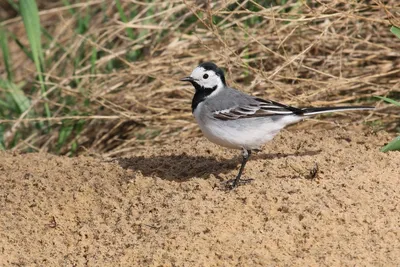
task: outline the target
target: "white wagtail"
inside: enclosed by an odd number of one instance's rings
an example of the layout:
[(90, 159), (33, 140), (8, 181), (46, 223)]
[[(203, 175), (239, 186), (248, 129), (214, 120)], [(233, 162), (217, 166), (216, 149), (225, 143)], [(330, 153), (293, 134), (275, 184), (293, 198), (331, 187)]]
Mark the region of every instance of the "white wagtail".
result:
[(228, 185), (232, 189), (249, 180), (241, 180), (240, 178), (246, 163), (251, 154), (252, 150), (257, 150), (264, 144), (272, 139), (281, 129), (290, 124), (298, 122), (309, 116), (323, 113), (353, 110), (370, 110), (374, 107), (359, 106), (359, 107), (350, 106), (336, 107), (320, 107), (298, 108), (279, 103), (271, 100), (266, 100), (249, 95), (227, 86), (223, 71), (213, 63), (209, 62), (204, 62), (194, 69), (190, 76), (186, 77), (180, 80), (189, 82), (194, 86), (195, 92), (192, 102), (192, 112), (200, 127), (204, 135), (211, 141), (219, 145), (230, 148), (243, 150), (243, 158), (239, 172), (235, 179), (228, 181)]

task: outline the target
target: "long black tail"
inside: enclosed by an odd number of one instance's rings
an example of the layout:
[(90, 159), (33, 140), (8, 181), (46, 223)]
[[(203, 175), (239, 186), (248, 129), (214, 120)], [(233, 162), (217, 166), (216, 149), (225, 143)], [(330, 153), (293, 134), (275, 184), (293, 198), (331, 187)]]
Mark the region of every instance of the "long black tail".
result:
[(340, 107), (321, 107), (301, 108), (302, 112), (301, 116), (302, 115), (307, 116), (320, 114), (324, 113), (335, 112), (345, 111), (360, 110), (373, 110), (374, 108), (375, 107), (361, 106), (344, 106)]

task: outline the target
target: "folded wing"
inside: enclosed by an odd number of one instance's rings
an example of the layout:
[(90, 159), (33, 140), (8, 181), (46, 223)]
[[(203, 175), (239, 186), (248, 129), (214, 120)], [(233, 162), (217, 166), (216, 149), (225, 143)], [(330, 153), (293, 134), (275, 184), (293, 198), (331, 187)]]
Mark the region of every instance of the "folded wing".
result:
[(373, 110), (375, 107), (365, 106), (353, 106), (331, 107), (319, 107), (297, 108), (279, 103), (271, 100), (266, 100), (259, 98), (255, 98), (251, 97), (243, 101), (239, 104), (231, 108), (218, 110), (213, 112), (214, 118), (221, 120), (235, 120), (245, 118), (249, 118), (264, 117), (281, 115), (286, 116), (286, 115), (309, 116), (325, 113), (346, 111), (361, 110)]
[(243, 118), (248, 118), (263, 117), (281, 115), (301, 115), (305, 112), (301, 109), (300, 109), (282, 104), (274, 101), (257, 98), (250, 98), (247, 102), (232, 108), (214, 111), (213, 114), (214, 118), (221, 120), (235, 120)]

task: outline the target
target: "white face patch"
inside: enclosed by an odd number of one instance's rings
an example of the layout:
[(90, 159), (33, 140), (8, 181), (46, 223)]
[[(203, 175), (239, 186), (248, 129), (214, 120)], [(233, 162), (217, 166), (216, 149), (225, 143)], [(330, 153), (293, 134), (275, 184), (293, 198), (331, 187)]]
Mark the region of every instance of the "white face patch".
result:
[(196, 67), (191, 74), (191, 76), (195, 81), (196, 83), (205, 88), (213, 88), (217, 85), (217, 90), (223, 87), (223, 83), (220, 77), (212, 70), (206, 70), (202, 67)]

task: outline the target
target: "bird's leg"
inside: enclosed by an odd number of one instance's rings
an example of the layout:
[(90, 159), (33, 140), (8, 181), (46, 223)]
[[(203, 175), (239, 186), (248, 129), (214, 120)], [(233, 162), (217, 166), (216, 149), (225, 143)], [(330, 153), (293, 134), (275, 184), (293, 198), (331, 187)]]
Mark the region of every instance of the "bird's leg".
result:
[(251, 155), (251, 150), (243, 149), (243, 157), (242, 162), (240, 167), (239, 172), (236, 177), (233, 181), (231, 185), (229, 186), (231, 190), (232, 189), (236, 188), (239, 184), (243, 183), (247, 183), (253, 180), (251, 179), (242, 180), (240, 179), (245, 166), (247, 162)]

